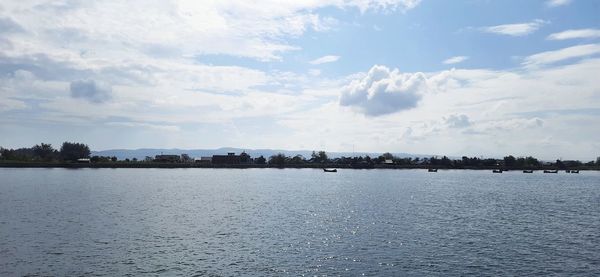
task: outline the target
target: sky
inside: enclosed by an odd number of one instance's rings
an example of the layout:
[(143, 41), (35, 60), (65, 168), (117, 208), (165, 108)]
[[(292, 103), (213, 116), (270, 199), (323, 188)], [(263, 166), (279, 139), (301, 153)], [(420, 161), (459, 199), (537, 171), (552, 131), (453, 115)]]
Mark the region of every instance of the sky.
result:
[(515, 1), (466, 0), (460, 1), (406, 0), (298, 0), (288, 1), (96, 0), (24, 0), (0, 2), (0, 146), (7, 148), (28, 147), (45, 141), (57, 147), (64, 141), (86, 142), (93, 150), (151, 148), (201, 149), (223, 147), (372, 152), (395, 152), (457, 156), (500, 157), (505, 155), (532, 156), (544, 159), (571, 159), (592, 160), (600, 155), (600, 13), (600, 1), (586, 0)]

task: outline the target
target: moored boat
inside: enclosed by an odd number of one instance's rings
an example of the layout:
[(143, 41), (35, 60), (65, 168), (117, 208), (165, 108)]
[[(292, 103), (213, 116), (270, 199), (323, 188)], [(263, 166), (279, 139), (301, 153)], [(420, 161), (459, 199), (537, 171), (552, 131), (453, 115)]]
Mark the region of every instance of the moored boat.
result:
[(523, 170), (523, 173), (533, 173), (533, 170)]
[(501, 173), (504, 171), (501, 169), (495, 169), (491, 172), (496, 173)]
[(579, 170), (571, 170), (570, 173), (579, 174)]
[(439, 169), (434, 169), (430, 168), (429, 170), (428, 168), (428, 172), (437, 172), (438, 170)]
[(326, 172), (337, 172), (337, 169), (333, 168), (335, 169), (329, 169), (323, 168), (323, 171)]
[(544, 170), (544, 173), (558, 173), (558, 170)]

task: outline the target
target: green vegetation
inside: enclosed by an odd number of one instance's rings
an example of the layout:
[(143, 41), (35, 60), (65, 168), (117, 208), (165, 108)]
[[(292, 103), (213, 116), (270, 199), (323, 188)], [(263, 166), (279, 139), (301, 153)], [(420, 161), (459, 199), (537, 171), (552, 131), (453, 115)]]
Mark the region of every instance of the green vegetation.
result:
[(216, 165), (209, 163), (197, 163), (195, 159), (186, 154), (180, 156), (172, 155), (177, 161), (170, 165), (165, 165), (159, 160), (150, 157), (140, 160), (135, 158), (118, 161), (117, 157), (91, 156), (90, 148), (85, 144), (73, 142), (64, 142), (58, 151), (51, 144), (41, 143), (30, 148), (7, 149), (0, 147), (0, 165), (17, 164), (21, 166), (50, 166), (62, 164), (89, 163), (93, 166), (136, 167), (152, 167), (161, 165), (165, 167), (275, 167), (279, 168), (290, 167), (300, 168), (305, 167), (315, 168), (324, 167), (351, 168), (428, 168), (451, 169), (502, 169), (506, 170), (535, 169), (589, 169), (600, 170), (600, 156), (594, 161), (584, 162), (572, 160), (541, 161), (531, 156), (523, 157), (516, 157), (510, 154), (501, 159), (470, 157), (464, 156), (459, 159), (452, 159), (446, 156), (424, 158), (414, 157), (397, 157), (388, 152), (382, 154), (377, 157), (364, 156), (330, 158), (325, 151), (313, 151), (309, 160), (301, 155), (290, 156), (280, 153), (267, 158), (262, 156), (254, 158), (244, 152), (240, 154), (240, 164), (224, 164)]

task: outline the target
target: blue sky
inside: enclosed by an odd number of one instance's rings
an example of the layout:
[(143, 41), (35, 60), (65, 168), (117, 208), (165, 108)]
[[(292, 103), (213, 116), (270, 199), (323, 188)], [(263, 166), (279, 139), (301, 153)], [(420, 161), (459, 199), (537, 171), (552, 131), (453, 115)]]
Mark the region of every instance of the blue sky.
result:
[(600, 66), (600, 2), (579, 0), (521, 1), (342, 0), (320, 1), (126, 1), (29, 0), (0, 4), (0, 147), (23, 147), (46, 141), (57, 145), (66, 140), (82, 141), (97, 150), (116, 148), (213, 148), (225, 146), (248, 148), (274, 148), (340, 151), (402, 152), (447, 155), (533, 155), (546, 159), (594, 159), (600, 155), (600, 82), (596, 76)]

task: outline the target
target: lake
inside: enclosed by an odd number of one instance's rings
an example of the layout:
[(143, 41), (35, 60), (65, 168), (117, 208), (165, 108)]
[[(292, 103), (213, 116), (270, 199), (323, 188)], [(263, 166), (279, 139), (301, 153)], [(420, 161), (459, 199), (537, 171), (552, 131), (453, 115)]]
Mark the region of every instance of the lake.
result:
[(445, 170), (430, 174), (425, 170), (340, 170), (335, 174), (313, 169), (0, 169), (0, 276), (45, 275), (61, 276), (126, 275), (236, 276), (327, 275), (373, 276), (424, 275), (600, 275), (600, 172), (591, 172), (550, 174), (511, 172), (492, 175), (491, 171)]

